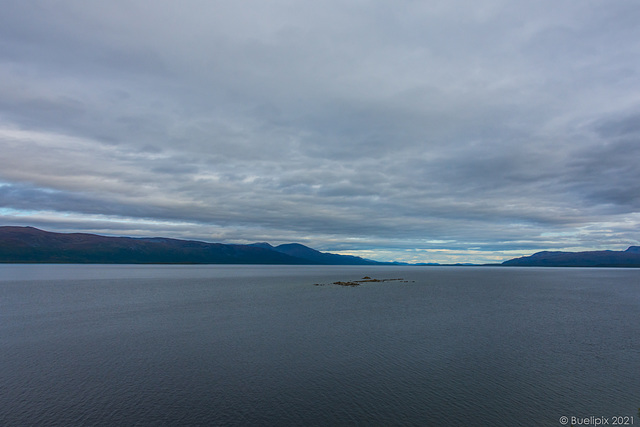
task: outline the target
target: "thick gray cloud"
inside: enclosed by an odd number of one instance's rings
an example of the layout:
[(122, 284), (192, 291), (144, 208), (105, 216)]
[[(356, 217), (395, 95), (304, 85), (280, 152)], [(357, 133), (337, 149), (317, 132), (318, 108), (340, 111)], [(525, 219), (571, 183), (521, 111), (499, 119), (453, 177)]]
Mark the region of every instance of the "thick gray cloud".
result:
[(338, 250), (376, 258), (422, 261), (490, 261), (546, 249), (621, 249), (640, 242), (640, 125), (640, 27), (640, 8), (634, 0), (553, 2), (459, 1), (254, 2), (208, 1), (47, 2), (5, 1), (0, 19), (0, 209), (3, 223), (32, 225), (63, 231), (79, 230), (126, 235), (160, 235), (229, 242), (299, 241), (324, 250)]

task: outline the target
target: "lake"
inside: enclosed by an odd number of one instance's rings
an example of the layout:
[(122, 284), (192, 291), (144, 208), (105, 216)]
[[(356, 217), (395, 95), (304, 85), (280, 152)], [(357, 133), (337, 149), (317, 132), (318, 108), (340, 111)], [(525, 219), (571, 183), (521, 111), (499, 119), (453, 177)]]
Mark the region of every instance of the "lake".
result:
[[(603, 420), (640, 424), (640, 269), (521, 268), (487, 267), (144, 265), (0, 265), (0, 426), (150, 425), (335, 426), (362, 425), (387, 426), (561, 426), (565, 422)], [(366, 276), (379, 279), (404, 279), (349, 287), (330, 285), (335, 281), (358, 280)]]

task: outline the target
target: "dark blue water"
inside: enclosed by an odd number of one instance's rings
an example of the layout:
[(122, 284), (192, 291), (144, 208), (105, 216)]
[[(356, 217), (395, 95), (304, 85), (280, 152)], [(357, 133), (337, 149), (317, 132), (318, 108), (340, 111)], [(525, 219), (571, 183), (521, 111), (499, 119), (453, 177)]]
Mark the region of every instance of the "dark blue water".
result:
[[(262, 425), (269, 426), (308, 425), (561, 426), (560, 417), (604, 417), (625, 416), (637, 426), (640, 403), (640, 270), (429, 267), (128, 266), (0, 265), (0, 426), (55, 425)], [(364, 284), (358, 287), (312, 286), (339, 280), (356, 280), (364, 276), (409, 280)]]

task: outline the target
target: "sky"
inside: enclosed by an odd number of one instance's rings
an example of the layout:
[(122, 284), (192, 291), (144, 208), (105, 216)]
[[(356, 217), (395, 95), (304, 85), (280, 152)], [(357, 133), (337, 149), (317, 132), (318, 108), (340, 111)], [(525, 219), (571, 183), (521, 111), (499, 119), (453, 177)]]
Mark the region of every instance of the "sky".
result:
[(3, 0), (0, 18), (0, 225), (29, 225), (51, 231), (146, 237), (159, 236), (227, 243), (299, 242), (317, 249), (386, 261), (494, 263), (543, 250), (623, 250), (640, 242), (640, 4), (635, 0), (448, 0), (444, 1), (286, 0), (143, 0), (75, 1)]

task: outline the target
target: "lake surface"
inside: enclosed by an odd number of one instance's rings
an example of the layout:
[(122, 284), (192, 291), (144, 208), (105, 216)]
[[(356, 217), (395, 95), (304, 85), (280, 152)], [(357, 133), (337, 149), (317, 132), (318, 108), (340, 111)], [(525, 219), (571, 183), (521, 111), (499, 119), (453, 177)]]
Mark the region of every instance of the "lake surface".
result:
[[(587, 269), (482, 267), (290, 266), (0, 265), (0, 426), (55, 425), (147, 425), (340, 426), (344, 425), (489, 426), (561, 426), (562, 416), (579, 418), (620, 416), (640, 426), (640, 269)], [(357, 280), (365, 276), (381, 279), (402, 278), (407, 282), (365, 283), (358, 287), (314, 286), (340, 280)]]

